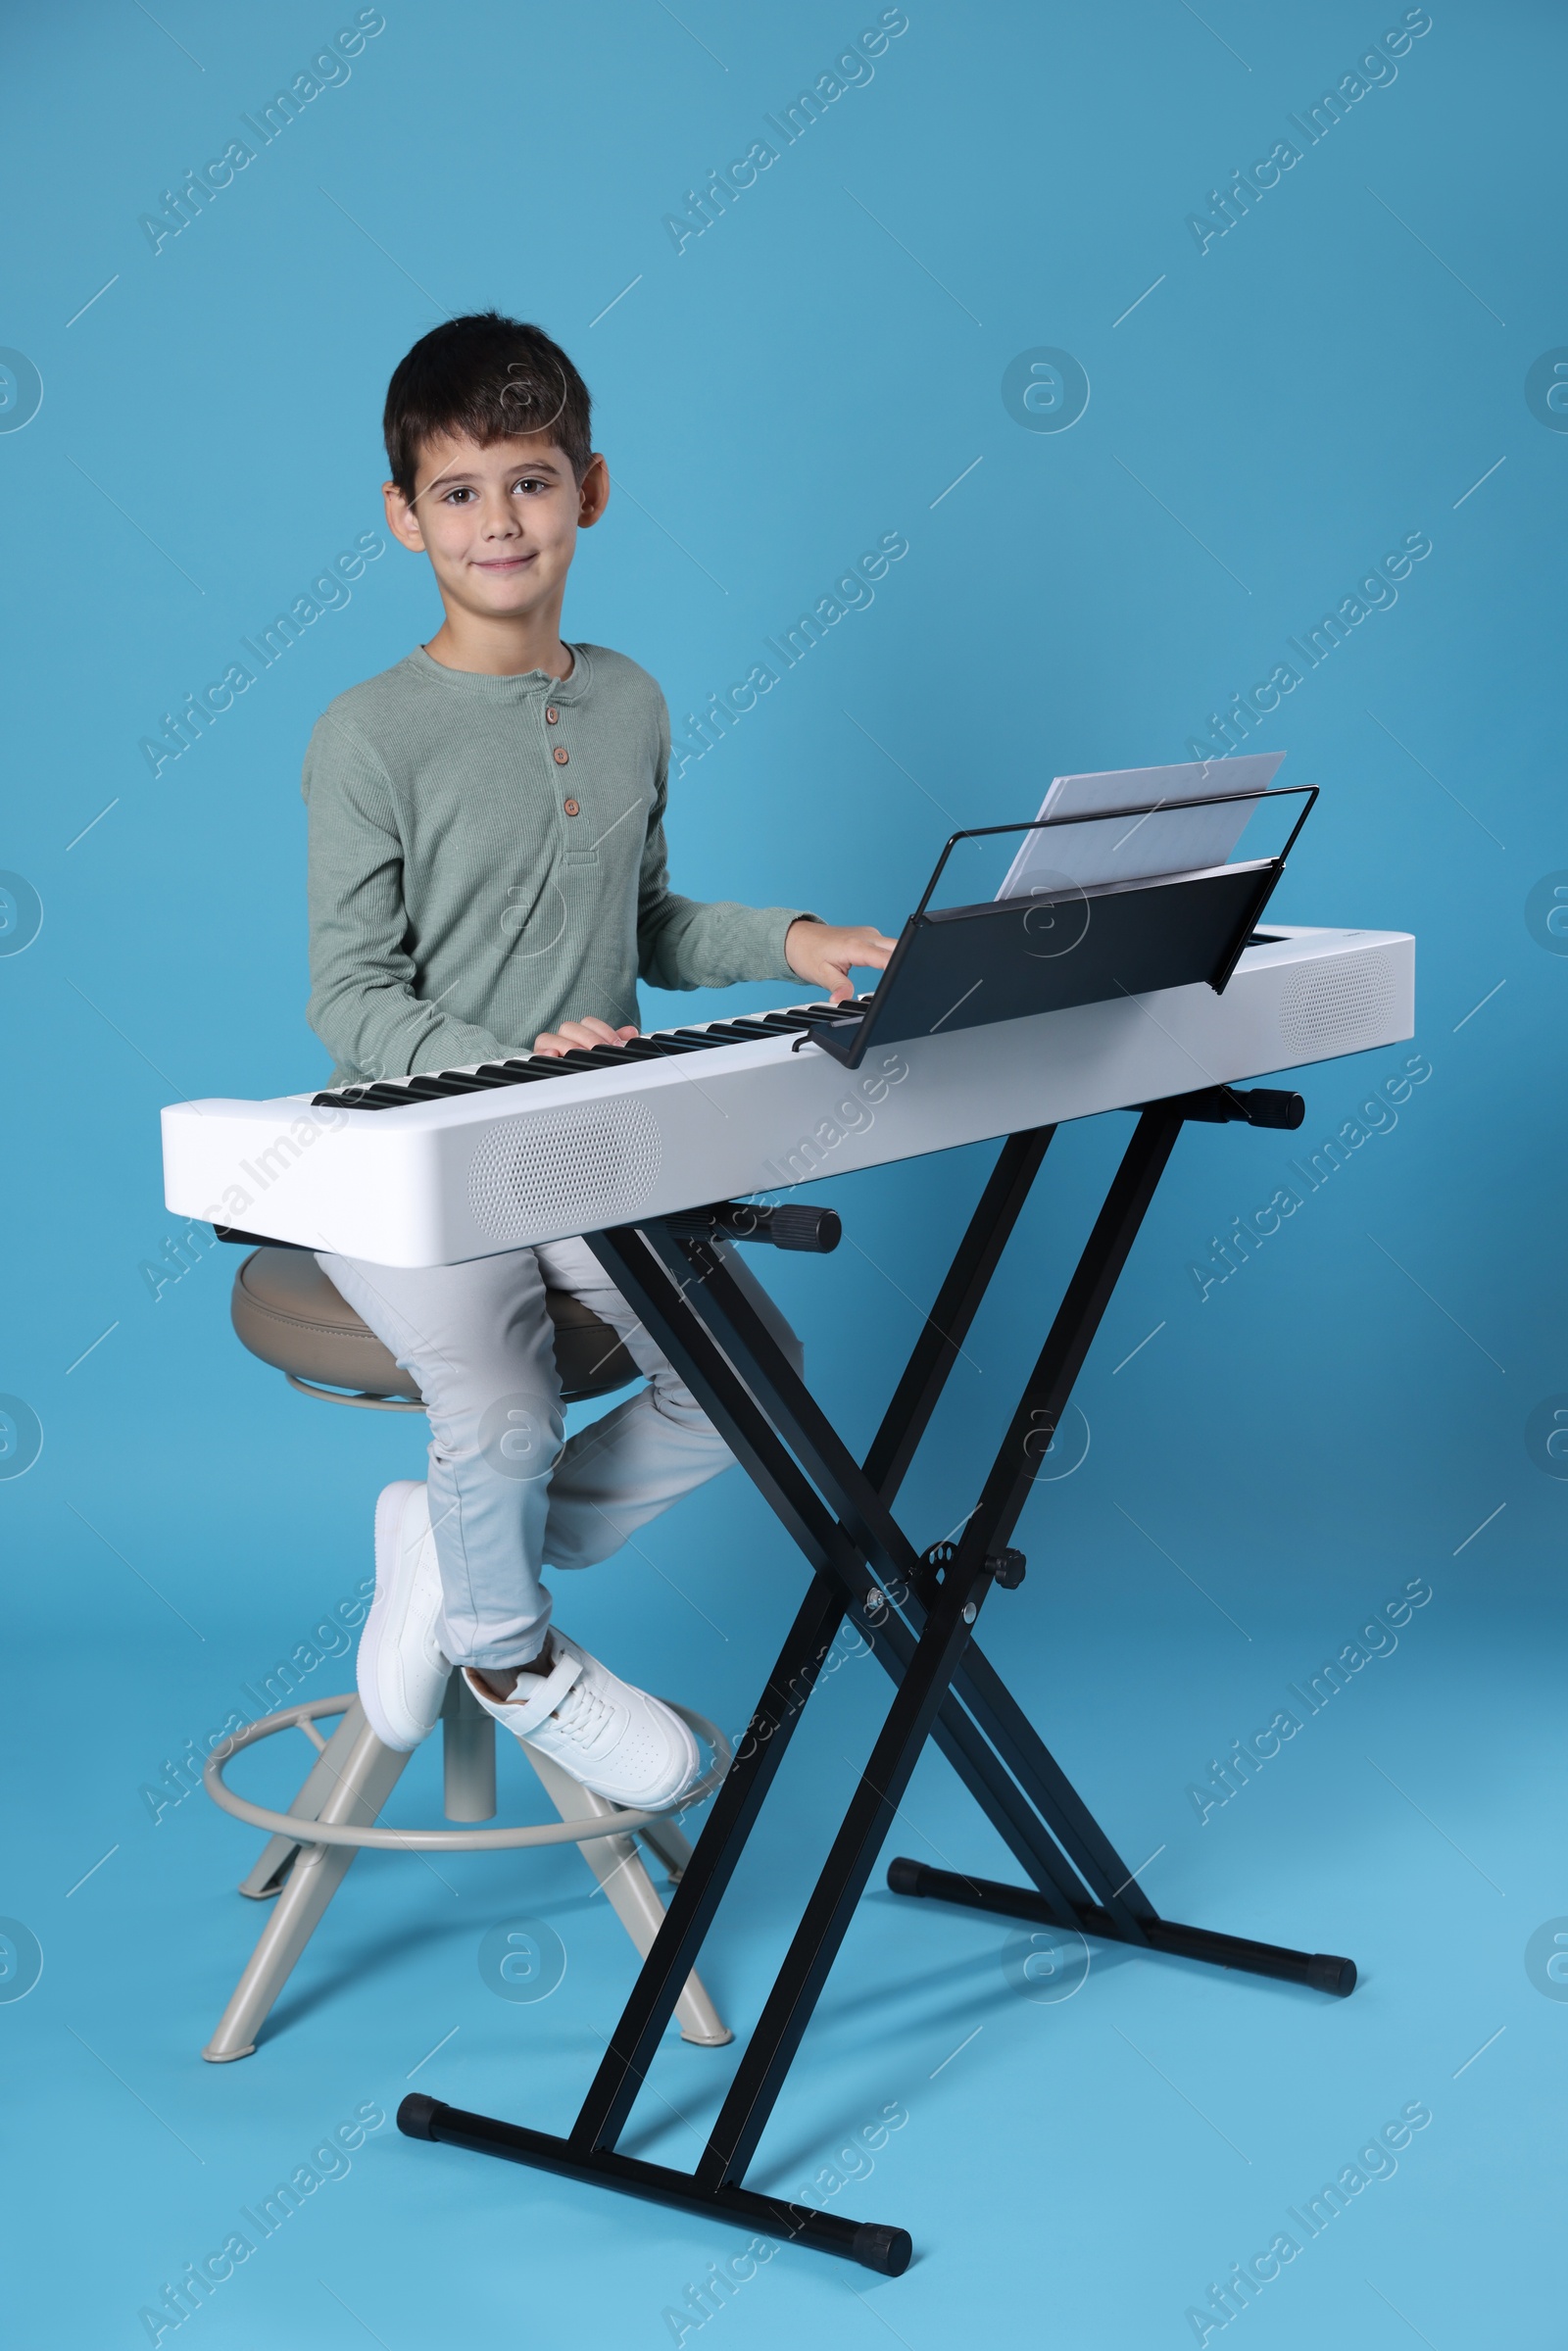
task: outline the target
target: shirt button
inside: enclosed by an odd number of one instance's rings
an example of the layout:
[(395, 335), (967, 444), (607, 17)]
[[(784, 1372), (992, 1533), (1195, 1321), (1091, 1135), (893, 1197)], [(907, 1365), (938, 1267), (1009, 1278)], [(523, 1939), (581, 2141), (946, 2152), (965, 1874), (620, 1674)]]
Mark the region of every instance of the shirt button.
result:
[(574, 799), (569, 798), (564, 802), (564, 812), (569, 816), (573, 817), (580, 812), (579, 803)]
[(553, 751), (553, 759), (558, 765), (564, 766), (568, 763), (569, 756), (568, 752), (564, 745), (558, 745)]
[(547, 724), (554, 725), (559, 721), (559, 710), (554, 706), (547, 706), (544, 713)]

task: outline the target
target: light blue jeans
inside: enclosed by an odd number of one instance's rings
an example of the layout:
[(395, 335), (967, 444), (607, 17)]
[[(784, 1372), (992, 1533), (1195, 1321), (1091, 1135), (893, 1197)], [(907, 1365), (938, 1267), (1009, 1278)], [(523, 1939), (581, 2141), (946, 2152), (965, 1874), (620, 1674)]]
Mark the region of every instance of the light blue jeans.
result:
[[(572, 1240), (431, 1269), (395, 1269), (320, 1251), (317, 1263), (419, 1387), (431, 1427), (426, 1484), (448, 1629), (442, 1645), (454, 1664), (495, 1669), (525, 1665), (543, 1648), (552, 1607), (540, 1568), (581, 1568), (607, 1557), (671, 1502), (732, 1464), (727, 1445), (582, 1241)], [(565, 1442), (546, 1286), (574, 1294), (618, 1334), (648, 1382), (645, 1388)], [(798, 1368), (800, 1342), (734, 1249), (725, 1262)]]

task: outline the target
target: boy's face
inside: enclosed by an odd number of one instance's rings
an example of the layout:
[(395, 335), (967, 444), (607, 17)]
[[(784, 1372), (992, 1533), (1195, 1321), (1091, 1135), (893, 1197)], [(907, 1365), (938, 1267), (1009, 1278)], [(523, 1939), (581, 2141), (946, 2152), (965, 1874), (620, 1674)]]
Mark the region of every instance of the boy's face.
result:
[(522, 618), (560, 602), (579, 529), (596, 523), (609, 499), (608, 467), (596, 453), (579, 486), (565, 453), (546, 436), (520, 436), (483, 445), (465, 436), (443, 436), (422, 446), (412, 502), (391, 483), (383, 485), (388, 526), (405, 547), (427, 554), (445, 603), (478, 618)]

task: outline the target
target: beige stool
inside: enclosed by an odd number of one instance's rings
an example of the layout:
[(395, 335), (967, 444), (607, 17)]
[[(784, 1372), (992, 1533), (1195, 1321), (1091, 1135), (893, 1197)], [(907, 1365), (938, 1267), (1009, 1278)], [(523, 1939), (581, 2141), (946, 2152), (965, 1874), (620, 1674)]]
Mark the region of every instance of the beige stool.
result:
[[(269, 1842), (240, 1886), (242, 1894), (277, 1902), (203, 2057), (220, 2063), (246, 2055), (354, 1857), (363, 1846), (413, 1851), (498, 1849), (576, 1841), (639, 1953), (646, 1957), (665, 1914), (637, 1847), (639, 1838), (675, 1884), (690, 1857), (690, 1844), (668, 1819), (616, 1806), (586, 1789), (548, 1759), (521, 1748), (562, 1819), (544, 1826), (404, 1831), (378, 1826), (380, 1812), (410, 1758), (374, 1738), (357, 1695), (315, 1699), (250, 1724), (208, 1760), (203, 1777), (210, 1796), (233, 1815), (270, 1832)], [(423, 1411), (416, 1387), (305, 1250), (264, 1245), (240, 1264), (230, 1301), (233, 1325), (242, 1343), (303, 1393), (339, 1403), (383, 1410)], [(444, 1810), (449, 1821), (469, 1824), (492, 1820), (496, 1810), (495, 1723), (454, 1672), (443, 1708)], [(614, 1331), (568, 1293), (546, 1292), (565, 1402), (603, 1396), (640, 1376)], [(242, 1748), (292, 1727), (302, 1731), (318, 1752), (287, 1813), (249, 1803), (223, 1783), (225, 1763)], [(677, 2004), (683, 2038), (703, 2045), (721, 2046), (732, 2038), (695, 1972)], [(729, 1745), (711, 1724), (683, 1708), (675, 1709), (713, 1750), (715, 1762), (687, 1802), (712, 1791), (729, 1760)], [(318, 1716), (341, 1717), (327, 1739), (316, 1728)]]

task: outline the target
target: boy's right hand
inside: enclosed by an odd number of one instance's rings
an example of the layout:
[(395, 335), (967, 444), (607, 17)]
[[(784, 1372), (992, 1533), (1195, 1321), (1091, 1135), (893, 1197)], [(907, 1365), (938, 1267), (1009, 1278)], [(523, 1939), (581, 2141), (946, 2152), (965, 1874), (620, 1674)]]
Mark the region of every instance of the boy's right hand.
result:
[(597, 1046), (623, 1044), (640, 1033), (634, 1025), (614, 1029), (601, 1019), (591, 1016), (581, 1020), (564, 1021), (559, 1031), (542, 1033), (535, 1041), (534, 1053), (550, 1057), (558, 1057), (572, 1051), (590, 1049)]

